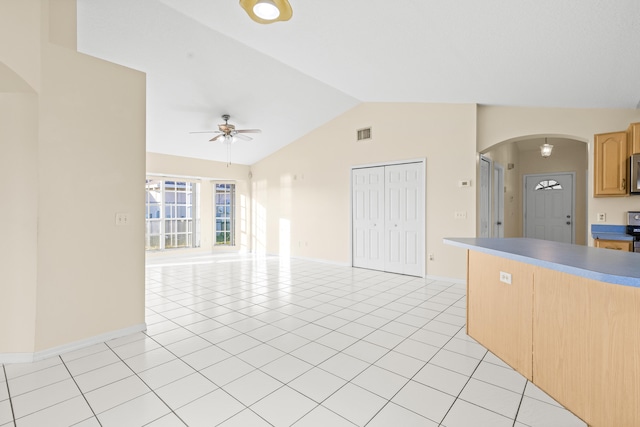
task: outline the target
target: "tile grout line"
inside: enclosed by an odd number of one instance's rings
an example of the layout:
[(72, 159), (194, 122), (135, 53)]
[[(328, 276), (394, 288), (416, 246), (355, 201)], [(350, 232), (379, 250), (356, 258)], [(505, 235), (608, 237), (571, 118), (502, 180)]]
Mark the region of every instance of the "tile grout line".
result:
[(518, 415), (523, 402), (528, 380), (526, 380), (522, 392), (520, 399), (520, 401), (514, 417), (514, 421), (512, 427), (515, 427), (515, 425), (517, 421)]
[(87, 405), (91, 411), (94, 417), (100, 426), (102, 426), (102, 424), (98, 418), (93, 408), (88, 401), (84, 393), (77, 383), (76, 379), (72, 373), (71, 373), (62, 356), (58, 356), (60, 359), (63, 365), (69, 374), (70, 376)]
[[(155, 389), (145, 382), (143, 378), (140, 377), (139, 373), (132, 369), (122, 357), (114, 351), (114, 349), (105, 342), (107, 346), (120, 361), (122, 363), (139, 379), (145, 386), (149, 388), (150, 392), (154, 394), (170, 411), (171, 414), (172, 412), (185, 426), (189, 425), (174, 411), (172, 407), (165, 402), (158, 394)], [(144, 395), (148, 393), (144, 393), (143, 395), (137, 396), (132, 399), (128, 400), (127, 402), (123, 402), (107, 410), (108, 411), (125, 404)], [(167, 415), (167, 413), (161, 416), (144, 425), (147, 425), (160, 419)], [(166, 362), (156, 366), (161, 366), (170, 362)], [(172, 353), (177, 359), (182, 360), (178, 357), (173, 353)], [(166, 349), (162, 344), (158, 343), (161, 347)], [(179, 380), (175, 380), (174, 382)], [(148, 368), (151, 369), (153, 368)], [(120, 381), (122, 380), (117, 380)]]
[[(464, 326), (461, 326), (457, 332), (449, 338), (450, 339), (440, 347), (424, 364), (418, 371), (411, 376), (408, 380), (392, 397), (388, 399), (387, 403), (378, 411), (374, 415), (367, 423), (367, 424), (373, 420), (391, 401), (395, 397), (409, 382), (413, 380), (413, 379), (425, 366), (429, 364), (429, 363), (450, 341), (454, 339), (454, 338)], [(437, 422), (439, 426), (446, 416), (453, 405), (457, 399), (457, 396), (445, 414), (440, 422)], [(438, 315), (445, 311), (447, 309), (451, 307), (463, 298), (463, 295), (459, 299), (450, 304), (447, 308), (442, 310)], [(405, 409), (410, 411), (424, 418), (430, 419), (414, 411), (401, 405), (398, 405)], [(415, 331), (404, 340), (402, 342), (414, 335), (418, 331)], [(424, 326), (437, 318), (437, 316), (429, 320)], [(426, 385), (424, 385), (433, 389), (441, 392), (442, 391)], [(471, 376), (468, 376), (467, 382), (470, 380)], [(445, 290), (440, 291), (442, 292), (438, 292), (438, 294), (445, 291)], [(447, 369), (446, 367), (442, 369)], [(477, 365), (476, 368), (477, 370)], [(466, 382), (465, 385), (466, 387)], [(463, 388), (464, 390), (464, 385)]]
[(11, 411), (13, 425), (16, 426), (16, 422), (15, 413), (13, 406), (13, 402), (11, 397), (11, 393), (9, 385), (9, 379), (6, 372), (6, 367), (3, 363), (2, 367), (7, 389), (9, 403)]

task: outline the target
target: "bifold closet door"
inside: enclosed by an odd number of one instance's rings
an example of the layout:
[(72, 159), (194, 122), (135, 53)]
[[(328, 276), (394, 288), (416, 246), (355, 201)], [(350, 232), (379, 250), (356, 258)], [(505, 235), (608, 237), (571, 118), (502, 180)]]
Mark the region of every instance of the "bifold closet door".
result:
[(418, 163), (385, 166), (385, 271), (410, 275), (420, 276), (423, 272), (424, 255), (423, 230), (424, 221), (423, 208), (423, 188), (422, 165)]
[(373, 168), (353, 169), (352, 174), (352, 196), (353, 222), (352, 226), (353, 266), (380, 270), (384, 270), (384, 217), (385, 213), (384, 200), (384, 167), (371, 167)]
[(423, 166), (420, 162), (358, 169), (352, 170), (352, 238), (353, 266), (397, 273), (419, 276), (423, 275), (424, 255), (424, 189)]

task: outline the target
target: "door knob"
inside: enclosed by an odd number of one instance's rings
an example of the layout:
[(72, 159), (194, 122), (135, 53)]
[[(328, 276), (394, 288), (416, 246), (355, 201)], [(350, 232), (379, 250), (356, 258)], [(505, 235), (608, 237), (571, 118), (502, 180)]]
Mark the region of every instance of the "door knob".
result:
[(572, 215), (567, 215), (566, 218), (570, 218), (571, 216)]
[(572, 223), (569, 221), (567, 221), (566, 224), (569, 225)]

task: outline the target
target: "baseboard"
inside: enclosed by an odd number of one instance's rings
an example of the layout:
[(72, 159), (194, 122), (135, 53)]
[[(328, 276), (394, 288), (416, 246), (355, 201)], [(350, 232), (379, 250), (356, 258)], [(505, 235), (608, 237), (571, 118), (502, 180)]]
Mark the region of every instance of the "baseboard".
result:
[(466, 280), (464, 279), (456, 279), (448, 277), (439, 276), (427, 275), (426, 278), (428, 280), (433, 280), (440, 281), (457, 284), (466, 284)]
[(308, 257), (292, 256), (290, 256), (291, 259), (295, 259), (300, 260), (315, 262), (327, 264), (338, 266), (347, 267), (351, 267), (351, 264), (349, 263), (340, 262), (323, 259), (312, 258)]
[(51, 357), (56, 356), (103, 342), (118, 338), (143, 331), (147, 329), (146, 322), (126, 328), (98, 335), (85, 339), (33, 353), (0, 353), (0, 364), (19, 363), (29, 363), (39, 361)]

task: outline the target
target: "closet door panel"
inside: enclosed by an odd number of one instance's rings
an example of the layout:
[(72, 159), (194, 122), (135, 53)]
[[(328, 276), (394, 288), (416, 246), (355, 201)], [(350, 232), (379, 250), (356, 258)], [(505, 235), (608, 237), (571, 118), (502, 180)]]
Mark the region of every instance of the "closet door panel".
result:
[(376, 167), (372, 168), (356, 169), (352, 171), (352, 249), (353, 266), (373, 269), (384, 270), (384, 167)]
[(357, 169), (352, 170), (353, 236), (353, 266), (368, 268), (397, 273), (419, 276), (424, 275), (424, 187), (423, 166), (422, 162)]

